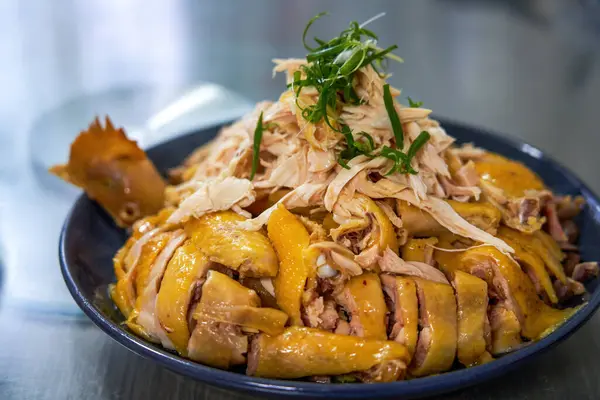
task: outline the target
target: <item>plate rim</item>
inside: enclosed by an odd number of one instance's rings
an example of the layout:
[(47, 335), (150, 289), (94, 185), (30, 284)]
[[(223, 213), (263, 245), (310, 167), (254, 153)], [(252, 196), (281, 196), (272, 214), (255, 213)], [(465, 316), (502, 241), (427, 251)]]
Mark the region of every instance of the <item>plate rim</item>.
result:
[[(107, 317), (87, 298), (79, 288), (67, 256), (66, 244), (75, 213), (83, 203), (92, 201), (83, 193), (78, 198), (68, 213), (60, 233), (58, 254), (62, 275), (69, 292), (77, 304), (92, 322), (113, 339), (129, 350), (145, 358), (150, 359), (171, 370), (207, 384), (240, 391), (250, 391), (267, 395), (283, 395), (297, 397), (327, 397), (333, 395), (339, 398), (362, 398), (370, 396), (404, 396), (404, 398), (419, 398), (454, 391), (478, 384), (508, 372), (532, 357), (542, 354), (573, 334), (594, 315), (600, 305), (600, 286), (591, 294), (589, 300), (556, 330), (542, 339), (486, 364), (410, 380), (385, 383), (364, 384), (360, 383), (332, 384), (260, 378), (207, 366), (176, 355), (136, 336)], [(521, 153), (533, 158), (554, 164), (566, 178), (575, 184), (587, 200), (593, 200), (596, 204), (600, 203), (600, 198), (580, 179), (568, 168), (537, 147), (515, 137), (495, 133), (489, 130), (461, 123), (445, 118), (437, 118), (441, 125), (476, 131), (476, 134), (503, 142)], [(180, 136), (152, 147), (146, 151), (151, 151), (169, 142), (217, 128), (223, 125), (215, 125)], [(537, 151), (538, 157), (526, 153), (523, 149), (524, 144)], [(596, 208), (591, 212), (600, 217), (600, 211)]]

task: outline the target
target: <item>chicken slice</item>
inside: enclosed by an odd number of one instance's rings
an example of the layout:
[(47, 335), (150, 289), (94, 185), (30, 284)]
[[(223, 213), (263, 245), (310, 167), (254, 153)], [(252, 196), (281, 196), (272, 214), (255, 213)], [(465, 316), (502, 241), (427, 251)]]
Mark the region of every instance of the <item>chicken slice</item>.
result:
[(566, 284), (566, 276), (561, 261), (564, 256), (557, 244), (549, 235), (542, 231), (538, 231), (531, 235), (506, 227), (502, 227), (499, 231), (499, 236), (512, 239), (514, 242), (518, 242), (521, 247), (526, 251), (540, 258), (543, 262), (548, 270), (558, 279), (562, 282)]
[(215, 270), (210, 270), (202, 289), (202, 297), (193, 314), (194, 319), (198, 320), (209, 319), (214, 321), (236, 325), (240, 326), (243, 330), (260, 331), (270, 334), (277, 334), (282, 332), (288, 317), (285, 313), (277, 309), (262, 307), (260, 299), (255, 291), (245, 287), (228, 276)]
[(528, 251), (520, 244), (524, 242), (518, 242), (507, 235), (503, 235), (504, 227), (502, 227), (499, 233), (499, 237), (500, 237), (515, 250), (515, 257), (521, 264), (528, 276), (529, 276), (537, 291), (541, 296), (549, 299), (551, 303), (555, 304), (558, 302), (558, 298), (554, 289), (552, 281), (547, 271), (546, 271), (544, 262), (536, 253)]
[(494, 355), (499, 355), (518, 349), (522, 344), (521, 333), (521, 325), (515, 313), (507, 308), (505, 304), (501, 302), (491, 307), (489, 314), (489, 318), (491, 327), (492, 334), (491, 353)]
[(187, 355), (187, 347), (190, 336), (190, 328), (188, 324), (188, 313), (194, 293), (201, 285), (209, 268), (212, 264), (206, 256), (197, 250), (194, 244), (188, 238), (175, 252), (168, 264), (165, 271), (156, 300), (156, 313), (159, 321), (176, 350), (183, 355)]
[(405, 345), (411, 357), (414, 355), (418, 336), (418, 304), (415, 283), (411, 278), (382, 274), (381, 279), (384, 290), (391, 302), (391, 331), (389, 335), (390, 339)]
[(283, 205), (279, 205), (270, 216), (267, 227), (268, 235), (280, 259), (279, 271), (274, 280), (275, 297), (280, 308), (290, 316), (292, 325), (302, 325), (301, 312), (302, 297), (308, 277), (315, 272), (310, 270), (304, 261), (304, 252), (310, 244), (310, 237), (307, 230), (299, 219), (286, 209)]
[(367, 273), (354, 277), (347, 282), (342, 292), (336, 297), (336, 301), (343, 306), (350, 316), (350, 326), (351, 330), (350, 334), (361, 337), (383, 340), (387, 339), (386, 326), (386, 315), (387, 311), (380, 280), (377, 274), (373, 273)]
[(486, 282), (481, 279), (467, 273), (460, 271), (455, 271), (452, 283), (455, 291), (457, 304), (458, 328), (457, 355), (460, 362), (467, 367), (478, 364), (486, 352), (487, 345), (486, 338), (486, 331), (488, 320), (487, 313), (488, 301), (487, 286)]
[(216, 367), (226, 369), (233, 365), (242, 364), (246, 361), (244, 354), (247, 352), (248, 338), (242, 331), (247, 330), (254, 332), (262, 331), (274, 334), (282, 332), (288, 316), (278, 310), (266, 308), (260, 308), (260, 299), (257, 294), (224, 274), (212, 270), (208, 272), (206, 281), (202, 287), (202, 296), (192, 315), (196, 323), (189, 341), (187, 351), (191, 359)]
[(419, 314), (421, 330), (419, 336), (415, 353), (409, 368), (410, 375), (418, 377), (446, 371), (452, 367), (457, 348), (457, 313), (455, 296), (451, 286), (449, 285), (418, 278), (413, 278), (416, 284), (419, 307)]
[(511, 160), (494, 153), (487, 153), (486, 155), (474, 161), (475, 167), (481, 179), (480, 185), (487, 199), (499, 208), (503, 215), (503, 220), (505, 224), (520, 231), (531, 233), (540, 229), (545, 220), (541, 215), (542, 204), (552, 195), (546, 189), (542, 180), (532, 171), (523, 164), (517, 161)]
[(481, 246), (472, 248), (462, 252), (457, 267), (461, 270), (475, 275), (485, 280), (491, 292), (489, 297), (494, 297), (504, 302), (506, 307), (516, 315), (521, 327), (521, 335), (529, 339), (537, 339), (552, 331), (574, 313), (575, 309), (567, 309), (561, 310), (552, 308), (539, 299), (534, 285), (520, 267), (517, 262), (491, 246)]
[[(402, 200), (398, 200), (397, 205), (398, 213), (403, 221), (403, 227), (412, 235), (420, 237), (427, 236), (437, 236), (448, 231), (428, 213)], [(494, 235), (501, 220), (501, 214), (498, 209), (489, 203), (464, 203), (448, 199), (447, 203), (462, 217), (468, 222), (478, 228)]]
[(168, 263), (177, 249), (186, 239), (185, 233), (181, 229), (171, 233), (171, 237), (160, 253), (152, 264), (150, 268), (146, 269), (145, 284), (143, 288), (139, 289), (134, 310), (128, 318), (127, 323), (131, 329), (143, 331), (150, 341), (161, 343), (165, 347), (169, 349), (174, 349), (173, 345), (159, 321), (156, 312), (156, 304), (159, 288), (161, 284), (166, 267)]
[[(131, 246), (132, 248), (124, 258), (123, 264), (129, 266), (124, 274), (111, 289), (111, 297), (123, 315), (127, 318), (129, 318), (134, 309), (137, 295), (143, 292), (148, 282), (147, 278), (150, 269), (155, 260), (171, 238), (172, 232), (159, 232), (158, 228), (156, 228), (146, 234)], [(127, 259), (135, 249), (137, 254), (133, 263), (128, 263)], [(141, 336), (146, 337), (145, 333), (142, 331)]]
[(199, 250), (208, 256), (210, 260), (224, 265), (239, 272), (241, 276), (258, 277), (273, 277), (277, 274), (278, 262), (274, 249), (266, 236), (261, 231), (248, 231), (239, 227), (239, 222), (247, 220), (233, 211), (222, 211), (204, 215), (197, 219), (192, 219), (184, 224), (185, 231)]
[(393, 367), (387, 373), (380, 376), (378, 381), (393, 381), (403, 377), (405, 369), (410, 357), (405, 347), (394, 341), (369, 339), (346, 335), (340, 335), (312, 328), (300, 327), (288, 327), (283, 334), (272, 336), (261, 334), (255, 337), (252, 341), (248, 358), (247, 375), (269, 378), (292, 379), (316, 375), (339, 375), (368, 370), (382, 364), (388, 364)]
[(243, 334), (241, 330), (238, 326), (206, 319), (202, 319), (197, 321), (188, 343), (187, 353), (189, 358), (193, 360), (216, 368), (227, 369), (234, 365), (240, 365), (246, 363), (246, 357), (245, 355), (248, 351), (248, 336)]
[(134, 223), (131, 228), (131, 234), (123, 246), (118, 250), (113, 259), (115, 274), (118, 281), (124, 277), (137, 261), (139, 257), (141, 246), (149, 240), (153, 236), (161, 231), (160, 227), (164, 226), (166, 220), (174, 209), (167, 207), (156, 214), (142, 218)]
[(71, 146), (68, 163), (51, 167), (49, 171), (62, 179), (83, 189), (90, 198), (99, 202), (120, 227), (126, 227), (142, 217), (156, 213), (163, 207), (165, 184), (162, 178), (152, 163), (134, 141), (128, 139), (122, 128), (116, 129), (107, 116), (104, 128), (97, 117), (87, 130), (80, 133)]

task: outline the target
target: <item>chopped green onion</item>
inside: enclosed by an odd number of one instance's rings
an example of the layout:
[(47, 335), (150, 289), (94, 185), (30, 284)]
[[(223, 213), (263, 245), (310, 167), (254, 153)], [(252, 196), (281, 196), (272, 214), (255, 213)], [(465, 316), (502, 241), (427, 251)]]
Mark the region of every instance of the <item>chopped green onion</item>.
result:
[[(306, 42), (306, 36), (311, 26), (315, 21), (328, 14), (327, 12), (321, 12), (309, 20), (303, 32), (302, 39), (304, 47), (309, 51), (313, 51), (314, 49), (308, 46)], [(317, 39), (314, 40), (317, 41)]]
[(369, 58), (365, 59), (364, 65), (366, 66), (367, 65), (377, 60), (382, 60), (384, 56), (385, 57), (388, 57), (394, 59), (394, 60), (399, 62), (403, 62), (402, 58), (395, 56), (390, 53), (394, 50), (398, 48), (398, 46), (396, 45), (392, 45), (386, 49), (382, 50), (371, 55)]
[(340, 153), (337, 161), (339, 165), (346, 169), (350, 169), (350, 168), (347, 164), (345, 160), (344, 154), (345, 150), (341, 152)]
[(367, 139), (369, 152), (373, 151), (375, 148), (375, 144), (373, 139), (372, 136), (363, 131), (363, 132), (359, 133), (361, 134), (361, 138), (363, 138), (363, 137)]
[(383, 87), (384, 93), (384, 102), (392, 128), (396, 142), (396, 146), (399, 150), (403, 148), (404, 134), (401, 122), (396, 110), (394, 106), (393, 97), (392, 97), (389, 84), (385, 84)]
[[(411, 145), (409, 152), (412, 156), (403, 153), (404, 135), (402, 125), (394, 104), (389, 85), (384, 85), (384, 103), (390, 120), (396, 143), (396, 149), (384, 146), (378, 154), (374, 154), (375, 143), (372, 137), (364, 132), (359, 133), (360, 138), (355, 140), (351, 129), (336, 117), (341, 107), (348, 104), (359, 105), (363, 100), (359, 98), (354, 88), (354, 73), (370, 64), (381, 77), (380, 68), (386, 67), (382, 62), (390, 59), (401, 62), (401, 58), (391, 53), (398, 47), (394, 45), (383, 49), (376, 46), (378, 38), (375, 33), (362, 27), (373, 19), (362, 25), (354, 21), (336, 37), (328, 41), (314, 38), (317, 47), (310, 47), (307, 42), (308, 31), (315, 21), (327, 14), (320, 13), (309, 21), (304, 30), (302, 37), (303, 44), (308, 51), (307, 58), (308, 63), (301, 67), (302, 72), (296, 71), (293, 76), (293, 82), (288, 85), (296, 94), (296, 103), (301, 110), (302, 117), (310, 123), (316, 124), (323, 120), (333, 130), (344, 135), (346, 146), (339, 152), (338, 163), (344, 168), (349, 168), (348, 161), (359, 155), (370, 157), (382, 156), (392, 160), (394, 164), (388, 174), (399, 172), (416, 174), (409, 161), (428, 138), (423, 137)], [(315, 104), (301, 107), (298, 103), (298, 97), (303, 87), (313, 87), (319, 93)], [(255, 132), (255, 147), (257, 146)], [(253, 177), (255, 168), (253, 164)]]
[(416, 102), (411, 99), (409, 95), (407, 98), (409, 103), (409, 106), (413, 108), (418, 108), (422, 106), (423, 104), (423, 102), (422, 101), (418, 101)]
[(353, 51), (351, 55), (344, 63), (339, 70), (339, 74), (345, 76), (349, 75), (353, 73), (360, 68), (364, 60), (366, 55), (366, 50), (358, 48)]
[(260, 160), (260, 146), (262, 138), (264, 126), (263, 125), (263, 112), (261, 112), (254, 132), (253, 147), (253, 152), (252, 167), (250, 176), (250, 180), (253, 180), (258, 168)]
[(311, 62), (317, 60), (318, 58), (327, 56), (333, 54), (338, 54), (342, 51), (346, 49), (348, 47), (348, 43), (343, 43), (338, 45), (330, 47), (327, 47), (321, 50), (310, 53), (307, 56), (307, 61)]
[(349, 168), (346, 163), (346, 161), (350, 160), (359, 155), (365, 155), (369, 157), (376, 157), (372, 153), (375, 149), (375, 143), (372, 137), (364, 131), (360, 133), (362, 140), (363, 138), (367, 141), (355, 141), (351, 131), (347, 126), (342, 126), (342, 133), (345, 137), (347, 148), (340, 152), (338, 159), (338, 163), (343, 167), (347, 169)]
[(309, 21), (302, 35), (303, 44), (309, 52), (306, 58), (309, 63), (301, 67), (306, 79), (302, 79), (300, 74), (294, 72), (294, 79), (290, 85), (298, 96), (302, 87), (314, 87), (319, 94), (315, 107), (309, 107), (307, 112), (303, 110), (302, 116), (310, 122), (318, 123), (321, 119), (325, 119), (326, 124), (335, 131), (340, 132), (341, 126), (334, 127), (327, 112), (328, 106), (335, 113), (339, 109), (338, 104), (341, 100), (347, 104), (359, 105), (361, 101), (356, 94), (353, 87), (353, 76), (356, 71), (370, 64), (375, 68), (375, 63), (379, 64), (383, 58), (402, 60), (390, 52), (398, 47), (392, 46), (386, 49), (381, 49), (376, 46), (374, 41), (378, 38), (373, 32), (362, 27), (356, 22), (351, 22), (349, 28), (343, 31), (336, 37), (328, 41), (314, 38), (319, 47), (311, 48), (306, 41), (309, 29), (315, 21), (327, 13), (320, 13)]
[(415, 174), (417, 173), (411, 165), (412, 160), (416, 154), (430, 138), (430, 134), (426, 131), (422, 131), (416, 139), (411, 144), (407, 153), (405, 154), (399, 150), (384, 146), (379, 155), (384, 157), (394, 162), (394, 164), (390, 170), (385, 174), (387, 176), (397, 172)]
[(404, 170), (403, 169), (408, 162), (409, 167), (410, 165), (407, 156), (399, 150), (393, 149), (387, 146), (384, 146), (381, 151), (379, 155), (389, 159), (395, 163), (392, 167), (385, 175), (388, 176), (396, 172)]
[(411, 144), (407, 153), (407, 158), (408, 156), (409, 161), (413, 159), (416, 154), (418, 150), (422, 148), (426, 142), (430, 139), (430, 134), (426, 131), (422, 131), (419, 135)]

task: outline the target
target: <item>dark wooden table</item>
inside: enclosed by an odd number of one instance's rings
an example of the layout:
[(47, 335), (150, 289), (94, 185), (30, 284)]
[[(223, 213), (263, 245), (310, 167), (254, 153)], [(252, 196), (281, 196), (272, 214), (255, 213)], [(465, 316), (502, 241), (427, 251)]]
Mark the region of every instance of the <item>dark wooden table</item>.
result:
[[(315, 29), (324, 36), (341, 31), (351, 19), (364, 20), (384, 10), (389, 14), (371, 27), (380, 33), (382, 46), (397, 43), (406, 63), (392, 66), (392, 83), (442, 116), (516, 135), (548, 151), (600, 192), (598, 111), (600, 107), (600, 4), (597, 0), (431, 1), (197, 1), (135, 1), (3, 0), (0, 4), (0, 88), (0, 240), (0, 399), (250, 399), (249, 395), (227, 392), (174, 374), (125, 350), (93, 326), (75, 307), (62, 283), (56, 258), (57, 233), (67, 208), (77, 192), (48, 177), (43, 168), (66, 157), (67, 144), (95, 113), (110, 113), (118, 124), (140, 125), (175, 92), (199, 81), (217, 82), (254, 101), (277, 96), (282, 89), (282, 78), (271, 80), (271, 58), (304, 55), (299, 37), (306, 21), (321, 10), (330, 10), (333, 16)], [(600, 314), (570, 338), (520, 369), (481, 386), (448, 395), (447, 399), (600, 399)]]

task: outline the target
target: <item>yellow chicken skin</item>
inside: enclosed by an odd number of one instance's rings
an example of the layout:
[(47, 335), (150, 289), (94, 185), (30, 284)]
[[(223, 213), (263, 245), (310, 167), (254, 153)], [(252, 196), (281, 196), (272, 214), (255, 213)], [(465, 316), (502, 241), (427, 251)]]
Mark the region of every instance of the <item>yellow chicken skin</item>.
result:
[(480, 184), (486, 200), (495, 205), (501, 212), (505, 224), (522, 232), (533, 233), (541, 228), (545, 220), (540, 213), (541, 198), (549, 195), (542, 180), (532, 171), (520, 162), (514, 161), (493, 153), (487, 153), (485, 156), (475, 161), (474, 166), (481, 179)]
[(81, 132), (71, 146), (68, 164), (53, 166), (49, 171), (64, 180), (83, 189), (91, 199), (98, 201), (120, 227), (126, 227), (142, 217), (156, 213), (164, 206), (164, 195), (165, 183), (152, 163), (134, 141), (129, 140), (122, 129), (116, 129), (107, 117), (104, 128), (97, 118), (86, 131)]
[(392, 326), (389, 339), (393, 340), (406, 346), (407, 350), (412, 358), (414, 354), (418, 337), (418, 330), (419, 318), (418, 303), (416, 291), (416, 285), (412, 278), (382, 274), (381, 279), (385, 292), (389, 297), (394, 307), (392, 310), (391, 321)]
[[(242, 364), (246, 362), (245, 354), (248, 347), (248, 337), (242, 332), (242, 328), (231, 321), (226, 310), (239, 309), (244, 309), (260, 307), (260, 299), (254, 291), (243, 286), (239, 283), (218, 271), (209, 271), (206, 281), (202, 288), (202, 296), (193, 314), (194, 319), (196, 323), (189, 341), (187, 349), (188, 356), (192, 359), (214, 367), (227, 369), (234, 365)], [(252, 318), (244, 321), (254, 327), (258, 324)], [(284, 320), (279, 331), (283, 329)], [(259, 315), (258, 322), (262, 323)], [(228, 322), (223, 322), (224, 317)], [(239, 318), (234, 322), (240, 322)], [(220, 318), (212, 318), (216, 316)]]
[(169, 233), (160, 233), (149, 239), (146, 243), (141, 246), (141, 250), (139, 258), (111, 289), (111, 297), (123, 315), (128, 319), (134, 308), (136, 299), (136, 293), (141, 293), (147, 284), (147, 278), (149, 270), (159, 254), (167, 244), (171, 236)]
[[(438, 236), (449, 232), (428, 213), (402, 200), (397, 200), (397, 211), (401, 218), (403, 223), (403, 228), (407, 230), (410, 235), (421, 237)], [(467, 221), (477, 227), (489, 233), (494, 234), (502, 218), (500, 211), (493, 205), (485, 202), (475, 203), (464, 203), (452, 200), (447, 200), (448, 204), (462, 217)]]
[(135, 307), (126, 321), (129, 328), (137, 332), (142, 332), (150, 341), (161, 343), (165, 347), (170, 349), (174, 348), (164, 329), (161, 325), (156, 314), (156, 303), (159, 289), (164, 273), (169, 261), (173, 256), (177, 249), (182, 245), (185, 240), (185, 233), (180, 229), (166, 234), (168, 238), (167, 242), (153, 262), (146, 267), (138, 271), (138, 275), (136, 281), (136, 291), (137, 297), (135, 301)]
[(500, 303), (491, 307), (489, 314), (492, 338), (491, 345), (491, 352), (495, 355), (500, 355), (517, 349), (522, 345), (521, 332), (521, 325), (515, 313), (507, 309), (505, 303)]
[[(546, 254), (551, 255), (553, 259), (558, 260), (559, 264), (565, 258), (565, 254), (562, 251), (559, 244), (553, 239), (551, 235), (543, 231), (539, 230), (539, 231), (534, 232), (532, 236), (538, 241), (534, 246), (537, 252), (540, 257), (544, 258), (542, 254)], [(544, 259), (548, 266), (549, 264), (548, 260)], [(550, 265), (549, 267), (553, 272), (554, 270)]]
[(270, 308), (262, 308), (260, 299), (255, 291), (245, 287), (238, 282), (217, 271), (210, 271), (206, 282), (203, 286), (201, 300), (193, 315), (196, 320), (209, 319), (218, 322), (233, 324), (246, 329), (261, 331), (270, 334), (277, 334), (282, 332), (288, 317), (284, 312)]
[(477, 364), (486, 351), (487, 346), (486, 339), (486, 334), (487, 312), (488, 302), (487, 285), (485, 281), (467, 273), (460, 271), (455, 271), (452, 283), (456, 293), (458, 324), (457, 356), (462, 365), (469, 366)]
[(533, 234), (528, 234), (506, 227), (502, 227), (499, 231), (499, 236), (518, 242), (523, 249), (531, 254), (537, 255), (542, 260), (546, 267), (557, 279), (566, 284), (567, 280), (561, 260), (565, 257), (555, 241), (546, 233), (542, 231), (538, 231)]
[(184, 228), (186, 232), (199, 251), (207, 255), (211, 261), (217, 262), (239, 272), (241, 276), (258, 277), (273, 277), (277, 274), (278, 266), (278, 261), (273, 247), (266, 236), (261, 231), (248, 231), (239, 227), (238, 223), (246, 219), (233, 211), (222, 211), (204, 215), (199, 218), (194, 218), (185, 223)]
[(339, 375), (368, 370), (380, 364), (389, 362), (398, 364), (397, 374), (386, 374), (385, 380), (395, 380), (399, 378), (409, 359), (409, 354), (404, 346), (396, 342), (361, 338), (354, 336), (336, 334), (313, 328), (301, 327), (290, 327), (282, 334), (275, 336), (260, 334), (252, 342), (248, 360), (247, 375), (269, 378), (292, 379), (316, 375)]
[(300, 313), (302, 297), (307, 280), (311, 274), (311, 269), (304, 263), (304, 252), (310, 244), (310, 235), (300, 220), (286, 209), (283, 205), (279, 205), (270, 216), (267, 226), (268, 236), (274, 246), (280, 261), (279, 271), (273, 282), (278, 305), (290, 318), (292, 325), (303, 325)]
[(406, 244), (402, 248), (402, 257), (406, 262), (415, 261), (430, 264), (432, 260), (434, 248), (433, 247), (438, 243), (438, 239), (434, 237), (421, 239), (411, 238), (407, 240)]
[[(443, 234), (438, 237), (438, 242), (433, 256), (437, 267), (448, 276), (452, 276), (455, 271), (460, 270), (460, 259), (465, 250), (470, 246), (466, 246), (461, 242), (462, 238), (459, 236), (448, 232)], [(462, 270), (465, 272), (470, 273), (470, 271)]]
[(488, 152), (485, 156), (479, 159), (475, 160), (475, 169), (479, 174), (481, 179), (488, 182), (504, 191), (506, 195), (513, 197), (519, 197), (524, 196), (526, 191), (533, 190), (544, 190), (545, 186), (542, 180), (532, 171), (520, 162), (509, 159), (494, 153)]
[(543, 260), (534, 252), (527, 251), (521, 244), (524, 243), (509, 235), (504, 234), (506, 230), (511, 229), (502, 227), (497, 237), (502, 239), (515, 250), (514, 256), (522, 265), (534, 284), (538, 293), (543, 296), (545, 294), (551, 303), (558, 304), (558, 298), (555, 291), (550, 277), (546, 270)]
[(168, 207), (163, 209), (156, 214), (145, 217), (135, 222), (131, 228), (131, 235), (126, 242), (124, 246), (120, 248), (113, 258), (114, 269), (117, 280), (123, 278), (133, 262), (133, 255), (129, 255), (134, 244), (143, 237), (164, 224), (166, 220), (171, 214), (173, 212), (173, 208)]
[(457, 346), (457, 313), (456, 302), (453, 289), (450, 285), (434, 282), (419, 278), (413, 278), (416, 284), (419, 303), (419, 314), (421, 330), (418, 339), (416, 351), (409, 368), (409, 374), (417, 377), (447, 371), (452, 365), (455, 357)]
[(508, 304), (516, 314), (521, 324), (521, 335), (529, 339), (536, 339), (554, 329), (568, 318), (574, 312), (573, 308), (562, 310), (551, 308), (540, 300), (533, 284), (517, 263), (493, 247), (489, 246), (471, 248), (461, 254), (459, 265), (460, 269), (479, 276), (476, 270), (482, 268), (492, 275), (491, 279), (486, 283), (493, 287), (493, 280), (503, 280), (506, 289), (499, 289), (504, 291), (503, 295), (508, 302), (513, 304)]
[(208, 274), (206, 281), (202, 287), (202, 296), (195, 312), (226, 306), (232, 306), (236, 305), (241, 306), (245, 305), (253, 307), (260, 307), (260, 299), (255, 291), (245, 287), (235, 280), (220, 272), (212, 270)]
[(187, 240), (182, 246), (177, 249), (167, 266), (161, 283), (156, 302), (156, 313), (161, 325), (165, 330), (175, 349), (182, 355), (187, 355), (187, 347), (190, 334), (188, 323), (188, 310), (195, 291), (200, 285), (201, 279), (205, 276), (208, 269), (212, 264), (206, 256), (197, 250), (194, 244)]
[[(507, 300), (505, 307), (514, 312), (521, 324), (523, 330), (522, 335), (530, 339), (535, 339), (550, 332), (567, 319), (576, 310), (572, 309), (561, 310), (552, 308), (539, 299), (536, 288), (527, 274), (523, 272), (518, 263), (491, 246), (483, 246), (468, 249), (464, 251), (447, 252), (442, 250), (435, 250), (434, 258), (442, 270), (448, 274), (458, 270), (472, 274), (486, 281), (489, 289), (494, 289), (495, 293), (501, 295), (503, 300)], [(437, 248), (450, 248), (454, 236), (448, 235), (440, 239)]]
[(347, 282), (341, 294), (337, 296), (337, 300), (346, 310), (350, 315), (350, 322), (351, 334), (362, 337), (383, 340), (387, 339), (386, 324), (386, 318), (387, 310), (383, 294), (381, 283), (378, 275), (374, 273), (366, 273), (354, 277)]

